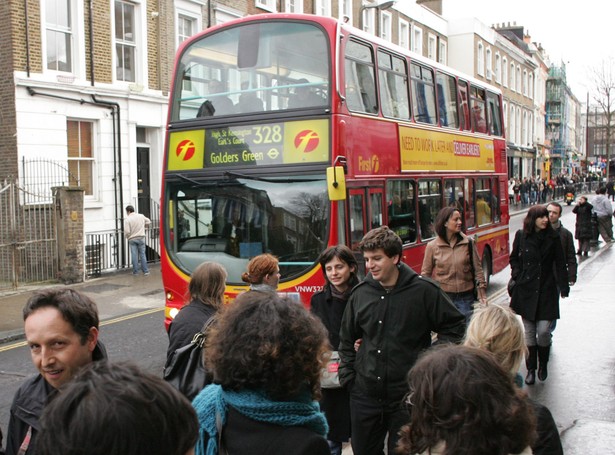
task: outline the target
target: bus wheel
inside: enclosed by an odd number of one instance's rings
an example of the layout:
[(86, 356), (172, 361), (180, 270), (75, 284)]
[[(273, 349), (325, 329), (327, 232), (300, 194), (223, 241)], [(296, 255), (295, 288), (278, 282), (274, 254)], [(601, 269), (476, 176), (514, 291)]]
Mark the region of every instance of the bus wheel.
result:
[(492, 273), (491, 262), (491, 256), (488, 249), (485, 249), (483, 254), (482, 263), (481, 262), (485, 281), (488, 288), (490, 281), (490, 277)]

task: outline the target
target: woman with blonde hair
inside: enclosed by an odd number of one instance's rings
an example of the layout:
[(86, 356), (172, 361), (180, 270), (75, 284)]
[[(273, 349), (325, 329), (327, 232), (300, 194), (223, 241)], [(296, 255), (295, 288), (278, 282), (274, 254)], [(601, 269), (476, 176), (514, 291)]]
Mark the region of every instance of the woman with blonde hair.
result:
[(242, 274), (241, 279), (250, 285), (250, 290), (275, 292), (278, 286), (280, 277), (280, 272), (278, 260), (275, 256), (265, 253), (251, 259), (247, 267), (247, 271)]
[(169, 345), (167, 353), (167, 359), (177, 349), (189, 344), (196, 333), (201, 331), (205, 325), (217, 312), (223, 306), (224, 295), (227, 273), (224, 267), (214, 262), (202, 262), (193, 273), (188, 288), (190, 303), (182, 308), (170, 324), (168, 332), (169, 340)]
[[(491, 305), (476, 311), (468, 327), (464, 344), (468, 346), (482, 349), (491, 352), (500, 365), (514, 376), (515, 383), (520, 389), (523, 385), (523, 379), (519, 372), (519, 368), (527, 351), (522, 324), (518, 318), (509, 308), (496, 305)], [(558, 431), (551, 413), (548, 408), (530, 399), (537, 419), (537, 439), (532, 445), (533, 455), (564, 455)]]

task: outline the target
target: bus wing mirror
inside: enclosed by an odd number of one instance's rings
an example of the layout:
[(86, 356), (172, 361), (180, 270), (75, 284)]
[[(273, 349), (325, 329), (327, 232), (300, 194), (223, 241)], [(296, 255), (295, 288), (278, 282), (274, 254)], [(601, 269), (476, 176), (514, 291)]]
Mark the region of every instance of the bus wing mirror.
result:
[(346, 200), (346, 186), (345, 181), (344, 166), (336, 166), (332, 167), (327, 167), (327, 184), (329, 200), (333, 201)]

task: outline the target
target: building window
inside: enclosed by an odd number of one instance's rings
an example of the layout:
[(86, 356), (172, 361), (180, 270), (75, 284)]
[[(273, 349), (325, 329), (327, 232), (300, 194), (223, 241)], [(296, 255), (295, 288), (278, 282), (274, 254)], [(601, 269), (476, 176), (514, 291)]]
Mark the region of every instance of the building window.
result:
[(400, 18), (399, 23), (399, 46), (405, 49), (410, 49), (410, 44), (409, 33), (410, 27), (408, 22)]
[(116, 79), (120, 81), (132, 82), (136, 82), (136, 41), (135, 18), (135, 5), (124, 1), (115, 0), (115, 35), (116, 57)]
[(495, 59), (495, 72), (494, 76), (497, 83), (501, 83), (502, 69), (502, 63), (500, 54), (496, 52)]
[(388, 41), (392, 41), (392, 15), (388, 12), (382, 11), (380, 15), (380, 37)]
[(516, 89), (517, 93), (521, 93), (521, 71), (520, 66), (517, 66), (516, 71)]
[(510, 72), (509, 77), (510, 75), (510, 81), (509, 85), (511, 90), (514, 91), (516, 90), (515, 77), (515, 67), (514, 62), (511, 62), (510, 67)]
[(493, 79), (492, 78), (492, 71), (493, 73), (492, 64), (492, 52), (490, 48), (488, 48), (490, 47), (486, 48), (486, 57), (485, 55), (486, 63), (486, 78), (489, 80)]
[(92, 196), (93, 192), (94, 178), (93, 180), (94, 163), (93, 144), (92, 140), (93, 134), (93, 126), (92, 122), (69, 120), (67, 122), (67, 147), (69, 175), (69, 186), (84, 188), (86, 196)]
[(528, 74), (526, 70), (524, 68), (523, 72), (523, 76), (522, 85), (523, 95), (527, 96), (528, 94)]
[(197, 21), (195, 18), (180, 14), (179, 13), (177, 21), (177, 26), (178, 46), (185, 41), (190, 37), (195, 34)]
[(516, 115), (515, 122), (516, 126), (515, 143), (520, 144), (521, 142), (521, 126), (522, 128), (521, 119), (521, 108), (517, 107), (516, 111)]
[(534, 98), (534, 76), (531, 72), (529, 75), (528, 95), (529, 98), (532, 99)]
[(276, 4), (275, 0), (256, 0), (255, 2), (255, 6), (270, 12), (276, 12)]
[(509, 127), (510, 134), (509, 135), (509, 140), (514, 143), (516, 143), (516, 122), (515, 124), (516, 113), (515, 106), (511, 104), (510, 106)]
[(73, 70), (72, 65), (73, 32), (72, 27), (72, 18), (70, 0), (45, 0), (46, 54), (46, 63), (47, 69), (55, 71), (71, 72)]
[(375, 16), (376, 18), (375, 12), (373, 8), (369, 9), (364, 9), (362, 13), (363, 15), (362, 21), (363, 25), (363, 30), (368, 33), (375, 34)]
[(504, 87), (508, 87), (508, 64), (507, 59), (505, 56), (502, 60), (502, 83)]
[(423, 55), (423, 31), (420, 27), (412, 26), (412, 51), (418, 54)]
[(440, 38), (439, 45), (439, 49), (438, 62), (445, 65), (447, 64), (447, 42), (441, 39)]
[[(316, 0), (315, 3), (315, 14), (321, 16), (327, 17), (331, 16), (331, 4), (330, 0)], [(276, 2), (274, 0), (266, 0), (272, 3)], [(373, 23), (373, 18), (372, 20), (372, 25)]]
[(437, 37), (429, 32), (428, 36), (427, 47), (427, 56), (429, 59), (436, 60), (437, 56)]
[(482, 43), (483, 42), (478, 42), (477, 47), (477, 74), (481, 76), (484, 76), (485, 72), (485, 56), (484, 47)]
[[(349, 26), (353, 24), (352, 1), (350, 0), (339, 0), (338, 4), (339, 18), (343, 20), (346, 16), (348, 19)], [(302, 0), (294, 0), (295, 3)], [(301, 11), (292, 11), (295, 12), (303, 12)]]

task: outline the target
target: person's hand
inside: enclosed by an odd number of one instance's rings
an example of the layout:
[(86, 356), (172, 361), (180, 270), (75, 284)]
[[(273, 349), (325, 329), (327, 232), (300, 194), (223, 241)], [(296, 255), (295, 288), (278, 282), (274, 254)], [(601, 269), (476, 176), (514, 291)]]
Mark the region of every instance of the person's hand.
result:
[(487, 297), (481, 297), (479, 300), (480, 304), (484, 306), (487, 306), (488, 305), (488, 301)]

